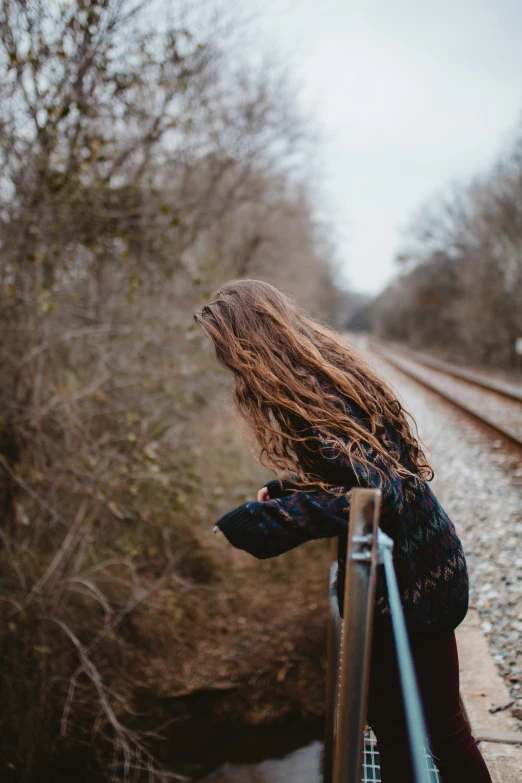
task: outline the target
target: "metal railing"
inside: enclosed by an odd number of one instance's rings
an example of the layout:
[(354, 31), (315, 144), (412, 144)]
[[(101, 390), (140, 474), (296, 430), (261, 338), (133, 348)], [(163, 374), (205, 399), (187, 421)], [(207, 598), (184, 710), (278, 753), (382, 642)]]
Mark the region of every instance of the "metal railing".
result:
[(328, 634), (328, 663), (323, 778), (324, 783), (360, 783), (362, 778), (364, 735), (368, 694), (375, 587), (377, 568), (384, 567), (408, 731), (413, 771), (416, 783), (430, 783), (430, 774), (426, 763), (427, 733), (393, 562), (393, 542), (379, 527), (381, 494), (379, 490), (353, 488), (351, 492), (350, 514), (347, 545), (343, 621), (339, 614), (336, 589), (337, 573), (336, 540), (332, 541), (332, 558), (329, 588), (330, 615)]

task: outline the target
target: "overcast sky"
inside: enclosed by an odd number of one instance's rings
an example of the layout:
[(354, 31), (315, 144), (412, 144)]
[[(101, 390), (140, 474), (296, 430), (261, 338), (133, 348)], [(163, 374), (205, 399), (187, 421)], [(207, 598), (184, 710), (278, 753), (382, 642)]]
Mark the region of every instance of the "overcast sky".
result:
[(346, 283), (360, 292), (378, 293), (395, 273), (393, 258), (400, 246), (401, 234), (417, 206), (452, 181), (463, 181), (488, 167), (510, 137), (522, 114), (522, 0), (305, 0), (265, 0), (257, 23), (266, 44), (289, 56), (291, 74), (302, 84), (304, 103), (313, 110), (323, 134), (321, 155)]

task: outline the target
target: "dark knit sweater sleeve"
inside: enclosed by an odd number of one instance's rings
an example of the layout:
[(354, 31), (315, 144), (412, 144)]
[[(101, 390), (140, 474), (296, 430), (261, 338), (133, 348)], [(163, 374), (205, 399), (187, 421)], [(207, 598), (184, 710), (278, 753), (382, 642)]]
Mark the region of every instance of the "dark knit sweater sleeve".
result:
[(277, 556), (309, 540), (336, 536), (348, 526), (351, 492), (354, 485), (381, 489), (381, 525), (386, 532), (386, 519), (394, 517), (402, 505), (402, 482), (399, 475), (392, 471), (384, 458), (374, 452), (370, 446), (364, 446), (365, 454), (370, 463), (369, 468), (351, 460), (344, 453), (334, 457), (329, 453), (328, 463), (330, 468), (334, 467), (337, 476), (344, 470), (345, 483), (332, 486), (328, 490), (304, 491), (300, 490), (266, 501), (249, 501), (220, 518), (216, 524), (232, 545), (262, 559)]
[(232, 545), (262, 559), (277, 556), (309, 540), (338, 535), (341, 530), (347, 523), (347, 514), (349, 510), (349, 495), (348, 488), (340, 488), (340, 496), (328, 494), (328, 501), (323, 492), (313, 493), (295, 492), (288, 496), (263, 502), (255, 501), (247, 502), (225, 515), (216, 523)]

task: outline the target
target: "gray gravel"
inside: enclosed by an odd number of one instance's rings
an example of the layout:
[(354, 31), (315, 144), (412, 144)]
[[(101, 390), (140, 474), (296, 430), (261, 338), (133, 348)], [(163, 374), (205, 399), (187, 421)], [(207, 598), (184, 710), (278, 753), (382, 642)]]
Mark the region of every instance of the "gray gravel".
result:
[(522, 459), (519, 454), (503, 451), (501, 441), (495, 441), (478, 425), (436, 395), (375, 356), (370, 356), (370, 362), (395, 388), (403, 405), (415, 417), (421, 439), (427, 448), (427, 456), (435, 472), (432, 488), (452, 520), (463, 543), (470, 575), (471, 587), (470, 601), (479, 611), (482, 630), (488, 641), (493, 656), (515, 702), (513, 713), (522, 726), (522, 545)]

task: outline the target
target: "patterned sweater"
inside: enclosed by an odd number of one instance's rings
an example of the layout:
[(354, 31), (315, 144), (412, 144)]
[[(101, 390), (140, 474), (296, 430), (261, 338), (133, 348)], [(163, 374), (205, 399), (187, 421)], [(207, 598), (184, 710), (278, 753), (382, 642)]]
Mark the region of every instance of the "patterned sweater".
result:
[[(270, 501), (249, 501), (221, 517), (216, 524), (232, 545), (259, 558), (275, 557), (309, 540), (338, 536), (338, 564), (337, 595), (341, 617), (343, 610), (346, 550), (351, 488), (359, 486), (382, 489), (380, 528), (394, 540), (393, 558), (406, 622), (410, 632), (428, 632), (454, 628), (462, 622), (468, 609), (468, 574), (461, 542), (452, 523), (424, 478), (418, 475), (404, 478), (392, 470), (385, 458), (367, 444), (363, 444), (365, 456), (385, 474), (384, 480), (373, 466), (369, 471), (359, 463), (352, 464), (346, 454), (332, 457), (333, 451), (326, 448), (315, 464), (315, 471), (332, 486), (329, 491), (296, 491), (296, 486), (289, 480), (275, 479), (267, 483)], [(382, 626), (391, 622), (383, 567), (377, 568), (374, 622)], [(401, 462), (411, 469), (400, 433), (385, 423), (386, 438), (401, 456)], [(350, 415), (367, 427), (366, 414), (354, 402), (343, 397), (343, 401)]]

